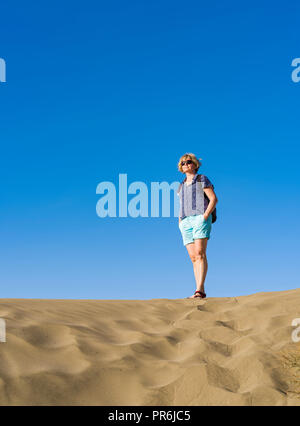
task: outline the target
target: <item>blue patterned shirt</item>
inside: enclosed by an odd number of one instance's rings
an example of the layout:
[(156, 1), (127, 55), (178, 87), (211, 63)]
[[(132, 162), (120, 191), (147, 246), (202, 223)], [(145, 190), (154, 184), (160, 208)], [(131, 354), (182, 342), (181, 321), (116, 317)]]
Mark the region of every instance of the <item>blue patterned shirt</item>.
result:
[(203, 188), (214, 188), (214, 186), (208, 178), (207, 176), (203, 175), (195, 174), (192, 183), (186, 185), (186, 177), (184, 180), (177, 193), (179, 197), (180, 203), (179, 218), (183, 219), (188, 216), (195, 215), (204, 214), (206, 210), (209, 203), (209, 199), (205, 195)]

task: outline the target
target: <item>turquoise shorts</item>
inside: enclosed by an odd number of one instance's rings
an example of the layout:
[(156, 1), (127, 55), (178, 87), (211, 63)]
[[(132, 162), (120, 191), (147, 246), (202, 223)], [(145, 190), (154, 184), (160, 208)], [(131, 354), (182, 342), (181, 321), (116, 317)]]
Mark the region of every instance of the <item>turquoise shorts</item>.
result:
[(179, 224), (179, 228), (181, 232), (183, 240), (183, 244), (186, 245), (190, 243), (193, 243), (195, 239), (200, 239), (205, 238), (209, 239), (212, 225), (212, 214), (205, 221), (203, 213), (199, 215), (188, 216), (181, 220)]

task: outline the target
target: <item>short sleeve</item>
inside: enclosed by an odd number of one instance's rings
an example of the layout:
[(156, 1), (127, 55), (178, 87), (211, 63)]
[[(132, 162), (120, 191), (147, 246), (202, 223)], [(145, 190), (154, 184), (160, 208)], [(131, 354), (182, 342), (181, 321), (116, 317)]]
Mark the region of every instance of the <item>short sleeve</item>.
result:
[(214, 186), (207, 176), (203, 175), (201, 175), (201, 177), (200, 181), (203, 189), (206, 188), (214, 188)]

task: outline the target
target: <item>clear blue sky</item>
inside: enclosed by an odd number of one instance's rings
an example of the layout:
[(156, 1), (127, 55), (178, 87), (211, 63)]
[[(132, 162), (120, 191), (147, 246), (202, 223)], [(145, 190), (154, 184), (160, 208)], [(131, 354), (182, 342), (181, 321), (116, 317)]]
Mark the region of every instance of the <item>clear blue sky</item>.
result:
[(192, 152), (203, 159), (201, 171), (213, 182), (218, 199), (218, 220), (214, 225), (208, 245), (207, 295), (212, 297), (235, 296), (257, 292), (293, 289), (299, 286), (299, 217), (300, 137), (299, 122), (300, 84), (291, 81), (291, 60), (300, 56), (299, 33), (299, 2), (241, 1), (108, 1), (54, 1), (48, 2), (34, 1), (6, 3), (1, 6), (0, 55), (7, 62), (7, 83), (0, 83), (1, 193), (0, 203), (1, 227), (1, 298), (142, 299), (188, 297), (195, 289), (192, 265), (182, 241), (177, 218), (99, 218), (96, 214), (97, 186), (100, 181), (118, 182), (119, 173), (127, 173), (129, 182), (180, 181), (182, 176), (177, 169), (177, 161), (184, 152)]

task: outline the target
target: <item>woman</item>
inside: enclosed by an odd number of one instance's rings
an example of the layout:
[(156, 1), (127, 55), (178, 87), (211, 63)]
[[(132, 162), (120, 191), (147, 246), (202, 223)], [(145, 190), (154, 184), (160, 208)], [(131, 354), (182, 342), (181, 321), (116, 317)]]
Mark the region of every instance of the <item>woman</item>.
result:
[(181, 232), (183, 240), (183, 244), (185, 245), (193, 265), (194, 273), (196, 284), (196, 292), (189, 298), (197, 298), (195, 297), (205, 298), (204, 284), (208, 267), (206, 255), (207, 242), (210, 237), (212, 222), (212, 213), (216, 205), (218, 200), (214, 191), (214, 186), (206, 176), (197, 173), (201, 164), (194, 154), (188, 153), (181, 157), (178, 164), (178, 169), (186, 176), (178, 191), (180, 203), (179, 222), (179, 228)]

